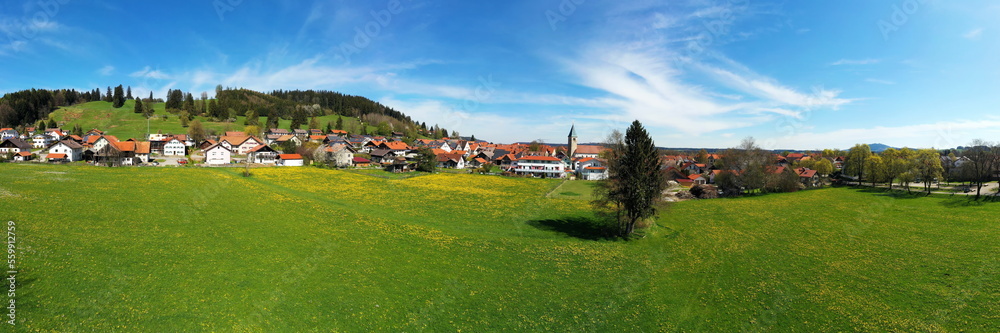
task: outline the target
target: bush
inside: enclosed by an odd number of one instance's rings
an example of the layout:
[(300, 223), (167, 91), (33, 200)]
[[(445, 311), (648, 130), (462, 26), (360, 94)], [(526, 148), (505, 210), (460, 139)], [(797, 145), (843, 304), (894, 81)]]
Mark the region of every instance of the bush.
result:
[(705, 184), (707, 185), (697, 185), (693, 187), (690, 191), (690, 193), (700, 199), (714, 199), (718, 198), (718, 189), (714, 186)]
[(679, 191), (675, 196), (679, 199), (685, 200), (696, 199), (697, 197), (690, 192), (688, 191)]

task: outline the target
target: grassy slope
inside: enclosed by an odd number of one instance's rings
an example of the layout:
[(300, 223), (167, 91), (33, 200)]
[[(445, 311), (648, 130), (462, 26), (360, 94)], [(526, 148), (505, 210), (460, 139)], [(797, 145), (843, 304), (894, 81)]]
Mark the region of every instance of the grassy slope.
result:
[[(113, 108), (110, 102), (91, 102), (62, 108), (52, 113), (50, 117), (57, 120), (62, 128), (69, 129), (78, 124), (86, 131), (92, 128), (97, 128), (105, 131), (122, 139), (133, 138), (144, 138), (147, 131), (147, 119), (140, 114), (134, 113), (134, 101), (127, 101), (122, 108)], [(155, 115), (167, 118), (154, 118), (149, 121), (150, 133), (158, 133), (185, 134), (188, 130), (181, 126), (178, 116), (165, 112), (165, 103), (157, 103), (154, 107)], [(196, 117), (196, 120), (201, 121), (206, 130), (213, 129), (220, 133), (224, 131), (243, 131), (245, 118), (241, 115), (235, 123), (212, 122), (203, 117)], [(324, 129), (327, 123), (336, 121), (337, 115), (317, 117)], [(359, 121), (355, 118), (344, 117), (344, 126), (349, 128)], [(288, 128), (291, 120), (282, 120), (278, 123), (280, 128)], [(369, 131), (374, 131), (376, 127), (368, 126)], [(267, 119), (263, 116), (261, 122)]]
[(748, 331), (941, 330), (997, 331), (999, 309), (996, 216), (1000, 205), (968, 206), (946, 198), (897, 199), (842, 188), (744, 199), (686, 202), (673, 206), (644, 240), (629, 242), (597, 241), (568, 236), (560, 231), (583, 236), (571, 224), (589, 217), (585, 200), (541, 199), (559, 183), (554, 181), (446, 174), (389, 180), (353, 173), (313, 169), (258, 169), (254, 178), (240, 178), (236, 170), (181, 168), (157, 169), (0, 165), (0, 217), (18, 220), (22, 266), (19, 309), (24, 326), (37, 330), (212, 330), (491, 331), (503, 330), (618, 331), (644, 330)]

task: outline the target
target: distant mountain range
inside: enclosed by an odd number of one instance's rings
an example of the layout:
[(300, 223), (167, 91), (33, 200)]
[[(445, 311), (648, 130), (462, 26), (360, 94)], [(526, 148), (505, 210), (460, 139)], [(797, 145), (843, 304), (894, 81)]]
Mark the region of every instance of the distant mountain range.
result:
[(873, 144), (869, 144), (871, 151), (876, 153), (880, 153), (890, 148), (896, 149), (900, 149), (883, 144), (879, 143), (875, 143)]

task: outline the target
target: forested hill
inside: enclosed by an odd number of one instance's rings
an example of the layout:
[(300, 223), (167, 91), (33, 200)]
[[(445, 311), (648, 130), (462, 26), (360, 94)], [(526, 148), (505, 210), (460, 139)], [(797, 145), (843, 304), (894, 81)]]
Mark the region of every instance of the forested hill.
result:
[(50, 113), (62, 107), (95, 101), (108, 101), (118, 107), (128, 100), (140, 100), (145, 104), (165, 103), (167, 112), (186, 115), (190, 117), (201, 116), (212, 118), (218, 121), (230, 121), (239, 117), (261, 118), (260, 126), (274, 127), (283, 119), (292, 121), (292, 126), (308, 126), (310, 118), (331, 115), (340, 115), (358, 118), (368, 125), (386, 127), (393, 131), (403, 132), (412, 137), (424, 134), (435, 136), (440, 133), (448, 133), (444, 129), (416, 122), (403, 113), (364, 97), (329, 91), (293, 91), (277, 90), (267, 93), (243, 89), (216, 87), (216, 99), (208, 99), (208, 94), (203, 92), (196, 98), (192, 93), (179, 90), (169, 90), (167, 96), (132, 96), (131, 89), (118, 87), (81, 92), (73, 90), (47, 90), (33, 89), (6, 94), (0, 98), (0, 127), (30, 126), (48, 118)]

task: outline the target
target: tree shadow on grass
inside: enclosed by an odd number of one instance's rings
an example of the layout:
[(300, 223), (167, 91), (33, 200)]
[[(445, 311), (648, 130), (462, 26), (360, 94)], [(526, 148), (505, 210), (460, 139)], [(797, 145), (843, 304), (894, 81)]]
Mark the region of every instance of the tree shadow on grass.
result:
[(922, 198), (927, 196), (926, 192), (922, 192), (923, 189), (911, 189), (911, 192), (908, 192), (904, 189), (895, 188), (891, 190), (883, 188), (860, 187), (854, 187), (855, 190), (862, 193), (868, 193), (884, 197), (888, 197), (896, 199), (913, 199)]
[(939, 205), (949, 208), (978, 207), (1000, 203), (1000, 198), (990, 195), (992, 196), (984, 196), (977, 200), (976, 201), (974, 196), (959, 196), (949, 197), (948, 199), (940, 201)]
[(598, 241), (599, 240), (616, 240), (620, 239), (616, 234), (614, 224), (610, 221), (596, 218), (580, 217), (565, 217), (563, 218), (527, 221), (527, 224), (541, 230), (559, 232), (575, 238)]

